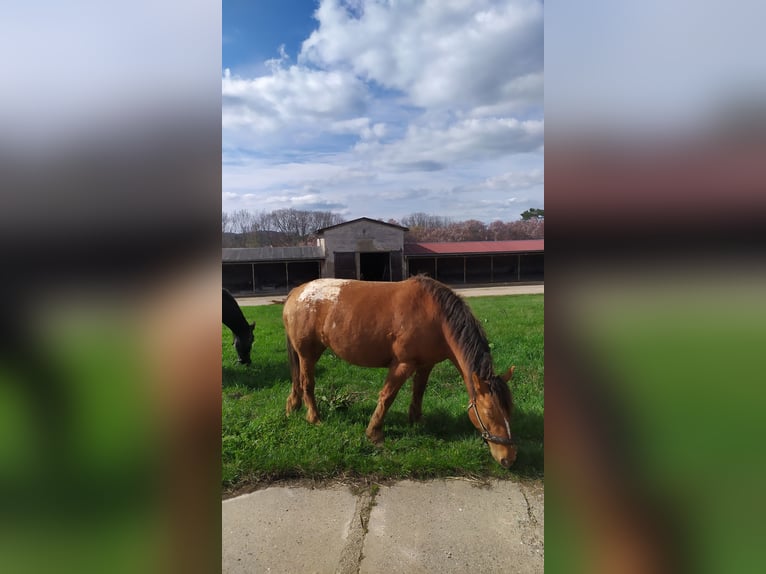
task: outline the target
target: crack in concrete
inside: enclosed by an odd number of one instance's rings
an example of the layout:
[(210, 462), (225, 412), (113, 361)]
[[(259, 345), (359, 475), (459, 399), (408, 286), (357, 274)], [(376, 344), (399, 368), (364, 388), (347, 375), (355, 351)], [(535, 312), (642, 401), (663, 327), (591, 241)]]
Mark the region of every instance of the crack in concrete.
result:
[(372, 487), (361, 491), (357, 499), (353, 516), (346, 543), (341, 554), (338, 565), (335, 571), (336, 574), (359, 574), (361, 563), (363, 557), (362, 553), (365, 539), (368, 530), (369, 520), (378, 486), (374, 485)]
[(536, 530), (539, 526), (539, 522), (535, 514), (526, 491), (522, 485), (520, 491), (526, 503), (527, 519), (519, 522), (522, 527), (522, 542), (530, 546), (532, 550), (537, 552), (544, 556), (544, 541), (537, 534)]

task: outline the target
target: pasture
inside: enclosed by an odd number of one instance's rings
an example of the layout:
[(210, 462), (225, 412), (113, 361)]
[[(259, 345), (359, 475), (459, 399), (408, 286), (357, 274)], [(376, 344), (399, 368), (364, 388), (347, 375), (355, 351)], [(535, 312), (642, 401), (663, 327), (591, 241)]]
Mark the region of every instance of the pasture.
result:
[(316, 397), (322, 420), (320, 425), (310, 425), (305, 419), (305, 408), (287, 417), (284, 408), (291, 386), (281, 305), (242, 307), (247, 320), (256, 324), (251, 366), (238, 365), (231, 332), (222, 326), (222, 474), (224, 490), (230, 492), (278, 479), (347, 479), (366, 478), (372, 480), (450, 476), (542, 477), (543, 473), (544, 395), (543, 294), (465, 298), (487, 333), (497, 373), (505, 371), (512, 363), (517, 368), (510, 384), (515, 405), (511, 426), (519, 447), (518, 461), (507, 471), (494, 461), (466, 414), (468, 397), (463, 380), (451, 362), (442, 362), (433, 369), (423, 402), (423, 421), (411, 427), (407, 416), (411, 395), (411, 382), (406, 382), (386, 417), (384, 427), (386, 437), (384, 446), (378, 448), (366, 439), (364, 432), (375, 407), (387, 370), (356, 367), (343, 362), (327, 350), (316, 367)]

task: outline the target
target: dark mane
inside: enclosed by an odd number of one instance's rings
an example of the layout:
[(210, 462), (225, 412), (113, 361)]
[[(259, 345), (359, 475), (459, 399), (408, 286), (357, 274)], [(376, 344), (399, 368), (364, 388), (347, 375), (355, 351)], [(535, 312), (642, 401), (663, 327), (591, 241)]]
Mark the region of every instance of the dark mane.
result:
[(494, 373), (493, 362), (487, 337), (483, 328), (463, 299), (447, 286), (424, 275), (414, 277), (420, 284), (434, 299), (441, 309), (457, 344), (461, 350), (467, 362), (480, 379), (485, 381), (489, 384), (490, 392), (498, 398), (503, 408), (510, 412), (511, 404), (511, 395), (507, 384)]

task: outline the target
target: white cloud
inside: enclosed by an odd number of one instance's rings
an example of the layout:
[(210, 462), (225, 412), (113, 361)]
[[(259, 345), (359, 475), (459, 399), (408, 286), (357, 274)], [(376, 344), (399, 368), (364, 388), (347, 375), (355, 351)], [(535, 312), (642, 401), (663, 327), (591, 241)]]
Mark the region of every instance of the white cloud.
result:
[(544, 184), (544, 171), (541, 169), (534, 169), (527, 172), (512, 172), (504, 173), (498, 176), (488, 178), (484, 183), (487, 189), (497, 190), (498, 189), (525, 189)]
[(350, 68), (360, 77), (372, 80), (382, 86), (402, 91), (412, 104), (425, 108), (460, 108), (539, 104), (542, 96), (543, 44), (543, 2), (531, 0), (510, 2), (492, 0), (403, 2), (389, 3), (371, 1), (358, 4), (352, 8), (337, 0), (324, 0), (316, 12), (320, 25), (303, 44), (299, 60), (321, 66), (341, 66)]
[(364, 109), (367, 98), (367, 91), (364, 83), (349, 73), (337, 70), (314, 70), (294, 65), (284, 68), (274, 64), (270, 74), (250, 79), (231, 74), (229, 70), (225, 70), (222, 80), (222, 124), (224, 129), (246, 128), (256, 134), (267, 135), (283, 129), (310, 129), (314, 131), (330, 126), (340, 118), (352, 118)]
[(447, 126), (432, 127), (411, 125), (403, 139), (386, 144), (362, 142), (354, 148), (361, 154), (373, 158), (376, 164), (380, 165), (386, 163), (398, 169), (406, 169), (434, 171), (453, 165), (479, 160), (485, 160), (512, 154), (538, 151), (543, 143), (544, 124), (542, 120), (531, 120), (521, 121), (511, 118), (469, 118)]
[(543, 94), (542, 2), (529, 0), (435, 0), (390, 2), (379, 0), (322, 0), (316, 13), (319, 27), (305, 42), (294, 66), (283, 49), (265, 65), (268, 72), (256, 77), (243, 77), (225, 70), (222, 80), (224, 144), (223, 207), (329, 209), (352, 216), (400, 217), (419, 210), (464, 219), (468, 216), (485, 220), (516, 217), (526, 205), (542, 206)]

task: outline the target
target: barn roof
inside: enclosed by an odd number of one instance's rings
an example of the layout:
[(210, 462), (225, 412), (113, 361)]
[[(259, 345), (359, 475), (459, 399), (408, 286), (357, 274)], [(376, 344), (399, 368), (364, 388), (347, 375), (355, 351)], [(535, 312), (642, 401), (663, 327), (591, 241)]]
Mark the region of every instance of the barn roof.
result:
[(257, 261), (294, 260), (309, 260), (324, 259), (325, 256), (322, 248), (317, 246), (291, 246), (287, 247), (236, 248), (222, 248), (222, 261), (225, 263), (243, 263)]
[(535, 240), (482, 241), (456, 242), (418, 243), (408, 243), (404, 245), (404, 255), (409, 256), (483, 254), (544, 252), (544, 238)]
[(344, 222), (317, 230), (315, 234), (320, 235), (326, 231), (334, 229), (343, 226), (363, 221), (371, 223), (394, 228), (404, 231), (408, 231), (408, 228), (399, 225), (388, 223), (381, 221), (365, 217), (361, 217), (353, 220)]

